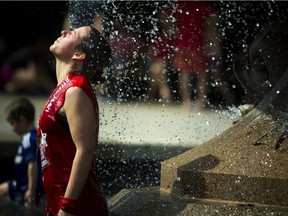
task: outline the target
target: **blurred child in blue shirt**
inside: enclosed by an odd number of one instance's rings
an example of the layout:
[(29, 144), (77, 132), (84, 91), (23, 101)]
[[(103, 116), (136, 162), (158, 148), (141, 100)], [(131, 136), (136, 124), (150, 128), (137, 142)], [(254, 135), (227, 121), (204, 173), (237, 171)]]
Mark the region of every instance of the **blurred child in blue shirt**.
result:
[(6, 119), (11, 126), (12, 130), (16, 133), (22, 137), (21, 141), (18, 147), (16, 155), (14, 159), (14, 164), (15, 168), (14, 179), (5, 182), (0, 184), (0, 197), (9, 196), (11, 200), (17, 204), (22, 205), (29, 206), (33, 204), (38, 204), (40, 196), (44, 193), (42, 183), (42, 176), (40, 156), (38, 156), (37, 151), (37, 144), (36, 129), (34, 121), (35, 117), (35, 108), (33, 104), (26, 98), (20, 98), (13, 101), (6, 107), (5, 114)]

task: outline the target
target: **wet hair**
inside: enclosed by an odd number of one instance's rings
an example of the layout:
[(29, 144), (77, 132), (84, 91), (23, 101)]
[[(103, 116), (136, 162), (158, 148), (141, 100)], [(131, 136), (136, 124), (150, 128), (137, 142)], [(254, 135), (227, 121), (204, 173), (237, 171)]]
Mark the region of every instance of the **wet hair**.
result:
[(105, 80), (103, 73), (104, 68), (108, 65), (111, 55), (111, 50), (110, 46), (107, 41), (101, 34), (101, 33), (92, 26), (90, 26), (91, 31), (89, 35), (82, 40), (81, 43), (78, 48), (86, 54), (86, 58), (84, 62), (83, 63), (83, 74), (94, 84), (99, 84), (104, 82)]
[(18, 98), (10, 103), (6, 108), (5, 110), (6, 120), (10, 122), (11, 121), (15, 121), (19, 122), (21, 117), (22, 116), (26, 118), (28, 120), (26, 121), (34, 122), (35, 116), (35, 108), (34, 106), (29, 99), (25, 98)]

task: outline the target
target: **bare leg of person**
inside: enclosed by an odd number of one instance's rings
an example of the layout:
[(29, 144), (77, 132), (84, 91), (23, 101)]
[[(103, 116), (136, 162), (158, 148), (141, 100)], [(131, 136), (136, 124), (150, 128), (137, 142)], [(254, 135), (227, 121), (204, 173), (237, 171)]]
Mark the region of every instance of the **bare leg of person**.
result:
[(179, 85), (180, 93), (182, 104), (185, 107), (190, 108), (192, 105), (191, 97), (190, 92), (191, 87), (190, 86), (190, 74), (187, 72), (180, 72), (179, 75)]
[(158, 81), (157, 74), (160, 69), (161, 71), (161, 66), (158, 61), (157, 61), (153, 63), (150, 68), (149, 78), (148, 89), (148, 97), (151, 101), (152, 100), (155, 98), (157, 91), (158, 85)]
[(207, 79), (208, 77), (206, 72), (203, 72), (197, 76), (197, 85), (196, 83), (197, 94), (196, 107), (199, 108), (205, 108), (207, 105)]
[(172, 98), (172, 96), (167, 82), (166, 69), (166, 64), (162, 61), (157, 61), (151, 66), (150, 75), (150, 79), (148, 97), (150, 98), (154, 98), (156, 93), (157, 89), (159, 89), (159, 94), (161, 98), (162, 100), (163, 98), (164, 102), (170, 102)]
[(166, 68), (166, 64), (163, 64), (163, 69), (162, 69), (160, 74), (159, 75), (159, 93), (162, 99), (166, 102), (171, 102), (172, 98), (172, 95), (169, 88), (168, 83), (166, 72), (167, 72)]

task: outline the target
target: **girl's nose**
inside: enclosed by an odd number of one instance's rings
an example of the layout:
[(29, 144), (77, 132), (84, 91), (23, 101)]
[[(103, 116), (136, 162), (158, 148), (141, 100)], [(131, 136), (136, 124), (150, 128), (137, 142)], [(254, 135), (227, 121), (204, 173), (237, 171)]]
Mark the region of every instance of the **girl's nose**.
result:
[(68, 30), (62, 30), (61, 32), (61, 36), (65, 36), (67, 34)]

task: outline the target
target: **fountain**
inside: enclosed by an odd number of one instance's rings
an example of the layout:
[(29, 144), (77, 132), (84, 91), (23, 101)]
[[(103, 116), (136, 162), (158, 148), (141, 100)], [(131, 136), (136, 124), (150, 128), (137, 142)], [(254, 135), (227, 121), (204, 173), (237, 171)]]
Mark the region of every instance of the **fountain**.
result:
[[(258, 215), (272, 214), (285, 215), (288, 211), (288, 190), (285, 186), (288, 180), (286, 169), (288, 165), (287, 148), (287, 89), (288, 73), (286, 60), (288, 51), (285, 41), (287, 37), (287, 23), (272, 22), (260, 31), (251, 45), (248, 52), (245, 45), (240, 53), (234, 58), (234, 72), (240, 83), (253, 100), (253, 110), (244, 110), (245, 116), (231, 127), (218, 136), (196, 147), (170, 159), (163, 161), (161, 165), (161, 174), (160, 187), (152, 187), (140, 189), (124, 189), (109, 200), (109, 206), (111, 210), (111, 215), (200, 215), (220, 214), (225, 215), (241, 215), (254, 214)], [(79, 14), (80, 22), (86, 21)], [(228, 22), (228, 28), (232, 28), (232, 24)], [(226, 5), (228, 11), (229, 4)]]
[(287, 171), (288, 163), (287, 118), (288, 69), (287, 54), (288, 47), (286, 42), (288, 38), (287, 23), (275, 21), (268, 24), (260, 31), (249, 48), (249, 52), (243, 52), (236, 57), (234, 63), (234, 71), (239, 81), (248, 93), (253, 95), (255, 105), (253, 109), (246, 112), (242, 119), (238, 121), (231, 127), (218, 136), (196, 147), (170, 159), (163, 161), (161, 165), (161, 178), (160, 187), (128, 190), (123, 190), (108, 201), (112, 215), (238, 215), (288, 215), (288, 190), (286, 186), (288, 182), (288, 175)]

